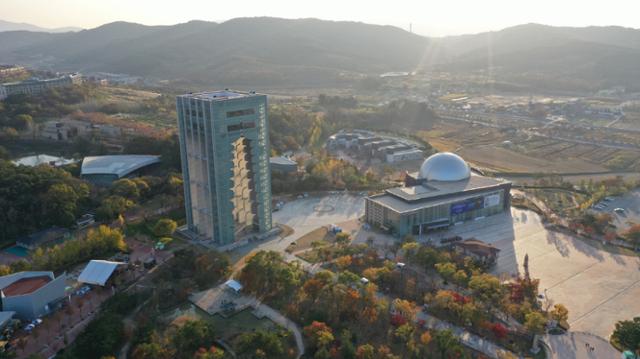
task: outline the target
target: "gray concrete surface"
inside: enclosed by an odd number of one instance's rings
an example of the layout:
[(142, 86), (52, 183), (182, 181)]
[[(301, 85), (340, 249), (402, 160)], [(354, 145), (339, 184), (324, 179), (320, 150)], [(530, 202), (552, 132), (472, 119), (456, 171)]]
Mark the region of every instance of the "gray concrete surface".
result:
[[(613, 216), (615, 224), (619, 231), (623, 231), (627, 229), (630, 223), (640, 223), (640, 190), (636, 190), (620, 197), (614, 197), (612, 201), (608, 202), (602, 202), (607, 204), (606, 208), (599, 212), (608, 212)], [(622, 208), (626, 211), (622, 214), (618, 214), (614, 212), (614, 208)]]
[(358, 218), (364, 214), (364, 196), (339, 192), (341, 193), (322, 196), (299, 199), (286, 203), (282, 209), (273, 213), (273, 222), (287, 225), (293, 228), (296, 233), (287, 239), (294, 240), (307, 233), (319, 227), (330, 224), (335, 224)]
[(441, 237), (457, 234), (465, 238), (474, 237), (493, 244), (501, 250), (494, 274), (506, 273), (510, 275), (523, 272), (524, 255), (528, 254), (531, 277), (540, 279), (540, 293), (546, 293), (548, 299), (554, 303), (563, 303), (569, 310), (569, 320), (572, 330), (592, 333), (608, 339), (617, 321), (634, 317), (640, 312), (640, 303), (637, 299), (640, 295), (640, 261), (638, 257), (619, 255), (597, 249), (572, 236), (548, 230), (542, 225), (540, 217), (536, 213), (513, 208), (510, 214), (502, 214), (457, 226), (436, 236)]
[(547, 347), (547, 359), (618, 359), (622, 355), (605, 340), (599, 337), (591, 335), (587, 333), (575, 332), (563, 335), (546, 335), (542, 338)]

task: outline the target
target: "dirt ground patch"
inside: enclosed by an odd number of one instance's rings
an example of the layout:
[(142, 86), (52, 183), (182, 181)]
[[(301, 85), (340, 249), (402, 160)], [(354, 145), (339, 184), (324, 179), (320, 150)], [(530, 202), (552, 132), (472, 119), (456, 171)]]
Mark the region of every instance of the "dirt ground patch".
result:
[(497, 170), (509, 172), (540, 173), (547, 173), (551, 172), (562, 173), (571, 172), (575, 173), (580, 172), (591, 172), (608, 171), (602, 166), (579, 159), (573, 159), (569, 161), (562, 159), (554, 160), (538, 158), (515, 152), (497, 145), (491, 145), (489, 146), (475, 146), (462, 148), (458, 153), (469, 162), (485, 167)]
[(331, 243), (332, 236), (326, 227), (320, 227), (304, 235), (294, 242), (287, 247), (286, 251), (290, 253), (297, 252), (312, 248), (312, 244), (315, 242), (319, 242), (327, 245)]

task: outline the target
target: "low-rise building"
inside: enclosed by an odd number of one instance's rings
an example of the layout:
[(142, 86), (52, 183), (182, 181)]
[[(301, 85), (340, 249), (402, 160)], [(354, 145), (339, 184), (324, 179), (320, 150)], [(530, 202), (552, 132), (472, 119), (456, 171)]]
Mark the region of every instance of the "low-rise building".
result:
[(405, 186), (387, 189), (384, 193), (371, 196), (365, 199), (365, 219), (370, 225), (387, 230), (400, 236), (409, 234), (418, 235), (466, 221), (479, 219), (506, 211), (510, 208), (510, 193), (511, 183), (505, 180), (472, 174), (469, 165), (460, 157), (451, 153), (438, 153), (425, 160), (417, 174), (407, 174)]
[(2, 311), (11, 311), (15, 312), (17, 317), (24, 320), (31, 320), (42, 316), (51, 313), (65, 296), (66, 278), (66, 274), (62, 274), (56, 278), (52, 272), (43, 271), (41, 272), (20, 272), (0, 277), (0, 293), (1, 297)]
[(272, 172), (289, 173), (293, 173), (297, 172), (298, 167), (298, 163), (286, 157), (281, 156), (277, 157), (270, 157), (270, 164)]
[(109, 185), (114, 181), (124, 177), (130, 176), (144, 168), (151, 166), (160, 162), (160, 156), (152, 155), (111, 155), (109, 156), (93, 156), (84, 158), (81, 167), (81, 178), (85, 179), (95, 184), (102, 185)]
[(422, 150), (416, 149), (408, 149), (410, 150), (405, 150), (386, 154), (386, 163), (394, 163), (398, 162), (414, 160), (418, 160), (424, 158), (424, 154)]
[(53, 88), (73, 85), (82, 84), (82, 79), (81, 75), (77, 73), (73, 73), (49, 79), (31, 79), (24, 81), (10, 83), (6, 83), (2, 85), (4, 88), (7, 96), (22, 94), (30, 95), (34, 94), (38, 94), (46, 90)]
[(500, 249), (499, 249), (488, 243), (473, 238), (461, 241), (455, 242), (451, 245), (456, 252), (466, 256), (469, 256), (487, 265), (492, 265), (496, 263)]
[(113, 275), (118, 269), (118, 267), (125, 264), (125, 263), (102, 260), (91, 260), (83, 270), (78, 278), (78, 282), (92, 285), (105, 286)]

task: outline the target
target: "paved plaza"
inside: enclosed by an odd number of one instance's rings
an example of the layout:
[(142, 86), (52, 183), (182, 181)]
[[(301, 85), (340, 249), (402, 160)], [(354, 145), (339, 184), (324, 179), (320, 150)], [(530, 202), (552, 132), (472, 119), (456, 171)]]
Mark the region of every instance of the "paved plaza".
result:
[(355, 219), (364, 215), (364, 196), (341, 192), (339, 193), (325, 196), (311, 197), (296, 200), (286, 203), (282, 209), (273, 213), (273, 223), (281, 223), (292, 227), (295, 231), (294, 236), (287, 238), (293, 240), (319, 227), (330, 224), (335, 224)]
[(505, 273), (514, 274), (523, 271), (524, 256), (528, 254), (531, 277), (540, 279), (540, 292), (545, 293), (552, 302), (565, 304), (569, 310), (569, 321), (572, 330), (592, 333), (608, 339), (617, 321), (632, 318), (640, 312), (640, 303), (637, 299), (640, 295), (640, 260), (636, 257), (613, 254), (596, 248), (573, 236), (547, 230), (542, 224), (539, 216), (532, 212), (513, 208), (510, 214), (502, 214), (457, 226), (448, 231), (440, 233), (438, 237), (450, 236), (456, 234), (460, 235), (464, 238), (474, 237), (492, 244), (501, 249), (497, 265), (494, 270), (495, 274)]

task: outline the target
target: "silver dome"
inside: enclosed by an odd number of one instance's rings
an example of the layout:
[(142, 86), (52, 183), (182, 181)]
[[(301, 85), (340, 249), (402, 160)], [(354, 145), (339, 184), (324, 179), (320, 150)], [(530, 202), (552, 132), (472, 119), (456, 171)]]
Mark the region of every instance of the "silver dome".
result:
[(419, 178), (425, 179), (428, 181), (458, 181), (468, 179), (470, 176), (470, 167), (461, 157), (455, 154), (447, 152), (441, 152), (433, 155), (427, 158), (420, 167)]

